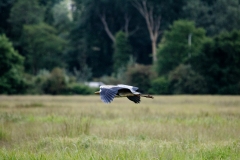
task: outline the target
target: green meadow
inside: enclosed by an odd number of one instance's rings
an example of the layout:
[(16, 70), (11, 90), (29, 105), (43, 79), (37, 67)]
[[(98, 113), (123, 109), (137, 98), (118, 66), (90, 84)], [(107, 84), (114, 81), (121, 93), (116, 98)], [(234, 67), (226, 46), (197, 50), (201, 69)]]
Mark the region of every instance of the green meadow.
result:
[(0, 159), (22, 160), (31, 159), (52, 160), (85, 159), (89, 160), (102, 159), (131, 159), (144, 160), (148, 159), (177, 160), (194, 160), (224, 159), (231, 160), (240, 159), (240, 96), (185, 96), (156, 96), (152, 99), (142, 98), (141, 104), (134, 104), (126, 98), (117, 98), (110, 104), (105, 104), (101, 102), (99, 96), (0, 96)]

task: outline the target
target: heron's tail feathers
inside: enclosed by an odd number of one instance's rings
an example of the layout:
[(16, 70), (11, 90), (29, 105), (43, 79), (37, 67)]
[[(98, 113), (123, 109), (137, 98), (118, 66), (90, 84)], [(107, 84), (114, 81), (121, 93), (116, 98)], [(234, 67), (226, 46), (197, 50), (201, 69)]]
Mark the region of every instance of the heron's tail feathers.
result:
[(152, 98), (152, 99), (155, 98), (151, 95), (142, 94), (140, 95), (141, 97)]

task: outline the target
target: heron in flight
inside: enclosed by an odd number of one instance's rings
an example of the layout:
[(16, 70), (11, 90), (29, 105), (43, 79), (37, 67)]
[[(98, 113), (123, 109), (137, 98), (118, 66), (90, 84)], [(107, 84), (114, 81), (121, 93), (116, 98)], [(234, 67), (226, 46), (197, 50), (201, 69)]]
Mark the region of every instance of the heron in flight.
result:
[(138, 89), (138, 87), (129, 86), (129, 85), (120, 84), (118, 85), (104, 85), (100, 86), (100, 90), (94, 93), (96, 94), (100, 94), (101, 100), (105, 103), (111, 103), (115, 97), (127, 97), (127, 98), (135, 103), (140, 103), (140, 99), (141, 97), (152, 98), (153, 100), (153, 96), (149, 95), (144, 95), (137, 91)]

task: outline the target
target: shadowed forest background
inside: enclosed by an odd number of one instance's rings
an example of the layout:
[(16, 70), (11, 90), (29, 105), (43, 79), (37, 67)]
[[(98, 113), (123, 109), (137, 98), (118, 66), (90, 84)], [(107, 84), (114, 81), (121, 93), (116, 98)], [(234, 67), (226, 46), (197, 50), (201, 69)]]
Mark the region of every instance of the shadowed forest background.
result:
[(143, 90), (152, 94), (240, 94), (240, 0), (179, 0), (173, 1), (155, 0), (32, 0), (0, 0), (0, 94), (91, 94), (93, 90), (83, 84), (88, 81), (100, 81), (106, 84), (114, 84), (123, 83), (138, 86)]

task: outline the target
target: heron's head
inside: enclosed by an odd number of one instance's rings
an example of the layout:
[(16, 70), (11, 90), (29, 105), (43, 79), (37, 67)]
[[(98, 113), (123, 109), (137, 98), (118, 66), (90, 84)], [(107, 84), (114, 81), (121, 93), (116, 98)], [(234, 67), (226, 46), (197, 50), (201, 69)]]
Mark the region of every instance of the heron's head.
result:
[(95, 91), (97, 92), (93, 92), (96, 94), (100, 94), (100, 91)]

